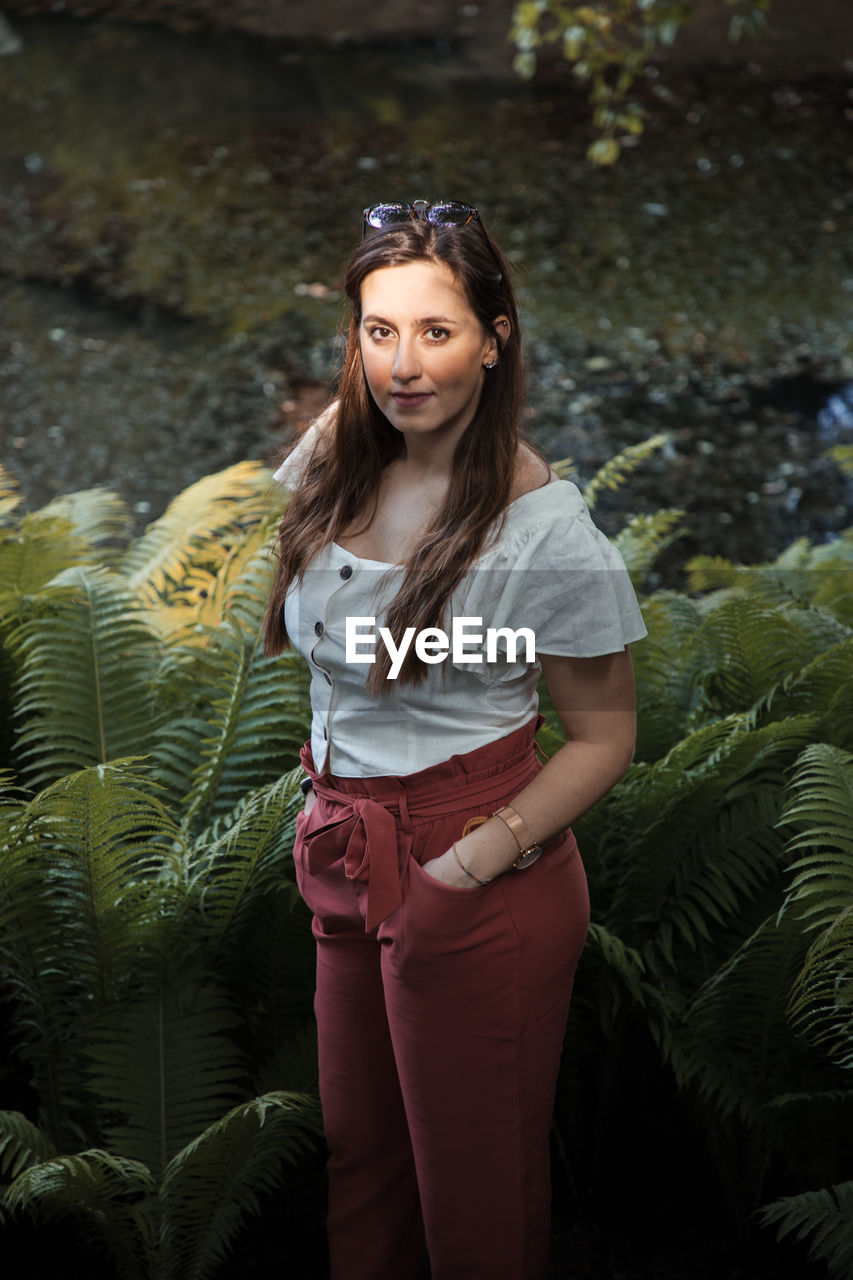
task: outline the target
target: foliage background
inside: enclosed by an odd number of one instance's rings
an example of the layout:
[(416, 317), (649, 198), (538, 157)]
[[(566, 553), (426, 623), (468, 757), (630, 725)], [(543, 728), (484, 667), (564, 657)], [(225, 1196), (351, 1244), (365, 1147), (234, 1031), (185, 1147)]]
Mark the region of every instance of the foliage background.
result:
[[(536, 77), (525, 85), (510, 73), (512, 5), (364, 5), (70, 0), (63, 14), (36, 0), (3, 0), (18, 51), (4, 57), (0, 82), (0, 453), (9, 470), (2, 492), (0, 750), (9, 772), (1, 814), (6, 1059), (0, 1165), (10, 1207), (3, 1238), (31, 1252), (22, 1272), (56, 1265), (132, 1273), (265, 1274), (270, 1260), (318, 1275), (322, 1150), (305, 1146), (316, 1130), (310, 1024), (310, 942), (289, 872), (295, 750), (305, 731), (304, 690), (295, 671), (257, 662), (256, 640), (269, 528), (267, 472), (246, 465), (194, 482), (245, 457), (264, 458), (323, 401), (336, 360), (337, 276), (361, 207), (378, 197), (444, 193), (474, 199), (516, 260), (530, 344), (529, 426), (550, 455), (574, 454), (572, 476), (587, 485), (607, 458), (637, 446), (644, 462), (616, 492), (595, 482), (597, 520), (619, 538), (647, 594), (654, 639), (636, 652), (643, 705), (640, 755), (631, 775), (581, 831), (597, 913), (570, 1027), (555, 1131), (555, 1275), (663, 1277), (807, 1275), (800, 1229), (840, 1276), (849, 1270), (849, 600), (849, 478), (825, 456), (829, 444), (853, 440), (849, 142), (851, 12), (843, 0), (774, 0), (771, 27), (758, 41), (728, 45), (729, 7), (703, 0), (671, 46), (659, 46), (639, 88), (645, 133), (619, 132), (620, 163), (595, 169), (584, 158), (600, 127), (559, 46), (538, 51)], [(641, 442), (665, 425), (669, 437), (651, 452)], [(773, 566), (737, 572), (725, 559)], [(72, 493), (100, 483), (122, 494)], [(237, 1229), (259, 1208), (251, 1236)]]
[[(258, 652), (273, 525), (268, 474), (248, 463), (200, 482), (125, 550), (120, 535), (127, 517), (115, 495), (93, 490), (24, 516), (9, 481), (1, 495), (0, 600), (8, 711), (16, 726), (0, 817), (0, 949), (13, 1062), (5, 1088), (29, 1101), (0, 1115), (0, 1160), (7, 1213), (80, 1222), (124, 1277), (212, 1277), (235, 1246), (241, 1224), (287, 1184), (287, 1163), (303, 1162), (318, 1231), (321, 1196), (311, 1144), (319, 1133), (310, 1014), (312, 942), (289, 859), (299, 795), (297, 751), (308, 725), (305, 673), (292, 653), (271, 661)], [(625, 1106), (644, 1091), (646, 1141), (675, 1102), (688, 1132), (668, 1137), (679, 1160), (692, 1148), (701, 1165), (690, 1179), (733, 1240), (755, 1216), (807, 1237), (833, 1277), (849, 1275), (853, 992), (853, 532), (824, 547), (797, 542), (772, 564), (748, 568), (705, 556), (691, 563), (690, 594), (658, 590), (644, 602), (651, 637), (635, 649), (641, 715), (638, 757), (625, 779), (577, 826), (591, 885), (593, 924), (571, 1014), (555, 1124), (558, 1209), (607, 1218), (640, 1171)], [(638, 585), (678, 531), (679, 511), (633, 518), (616, 538)], [(586, 488), (590, 504), (663, 445), (660, 437), (610, 463)], [(544, 749), (558, 745), (560, 729), (550, 707)]]

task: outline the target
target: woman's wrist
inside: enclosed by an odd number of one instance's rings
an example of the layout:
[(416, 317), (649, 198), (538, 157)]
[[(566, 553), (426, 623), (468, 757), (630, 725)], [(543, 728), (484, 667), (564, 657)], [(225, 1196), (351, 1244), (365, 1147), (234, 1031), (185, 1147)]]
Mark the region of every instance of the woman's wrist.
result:
[(468, 873), (481, 883), (487, 883), (509, 870), (519, 855), (518, 843), (509, 827), (500, 818), (490, 817), (488, 821), (479, 825), (455, 843), (456, 856), (464, 865)]

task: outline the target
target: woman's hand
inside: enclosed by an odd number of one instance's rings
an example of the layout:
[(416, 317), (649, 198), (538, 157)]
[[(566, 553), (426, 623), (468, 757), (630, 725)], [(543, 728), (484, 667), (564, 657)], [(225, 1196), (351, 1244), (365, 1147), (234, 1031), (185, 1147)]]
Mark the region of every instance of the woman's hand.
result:
[(317, 800), (316, 794), (314, 793), (313, 788), (306, 793), (304, 808), (304, 812), (306, 817), (309, 815)]
[(476, 880), (464, 873), (452, 848), (441, 855), (422, 864), (424, 872), (440, 883), (452, 888), (462, 889), (477, 888), (478, 884)]

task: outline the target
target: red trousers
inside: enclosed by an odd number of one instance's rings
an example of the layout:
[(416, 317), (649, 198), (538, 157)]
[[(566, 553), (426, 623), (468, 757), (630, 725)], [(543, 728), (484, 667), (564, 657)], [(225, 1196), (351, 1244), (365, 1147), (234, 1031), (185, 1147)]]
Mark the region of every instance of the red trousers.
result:
[(294, 856), (299, 889), (313, 913), (317, 953), (316, 1013), (319, 1037), (320, 1091), (330, 1156), (328, 1229), (332, 1280), (412, 1280), (417, 1274), (425, 1230), (433, 1280), (543, 1280), (547, 1267), (550, 1221), (549, 1128), (572, 981), (588, 927), (589, 905), (584, 871), (570, 830), (550, 840), (532, 867), (506, 873), (484, 887), (456, 889), (438, 883), (421, 868), (460, 838), (466, 819), (509, 803), (541, 767), (533, 749), (535, 722), (483, 747), (405, 777), (355, 778), (316, 775), (308, 746), (301, 755), (318, 797), (311, 813), (299, 817)]

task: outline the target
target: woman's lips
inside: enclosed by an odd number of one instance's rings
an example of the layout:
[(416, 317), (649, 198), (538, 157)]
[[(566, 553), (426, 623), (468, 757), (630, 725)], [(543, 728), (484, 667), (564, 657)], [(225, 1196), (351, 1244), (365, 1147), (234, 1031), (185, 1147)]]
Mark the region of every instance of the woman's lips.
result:
[(397, 406), (403, 408), (414, 408), (419, 407), (427, 402), (430, 398), (432, 393), (406, 393), (396, 392), (392, 394), (392, 398)]

